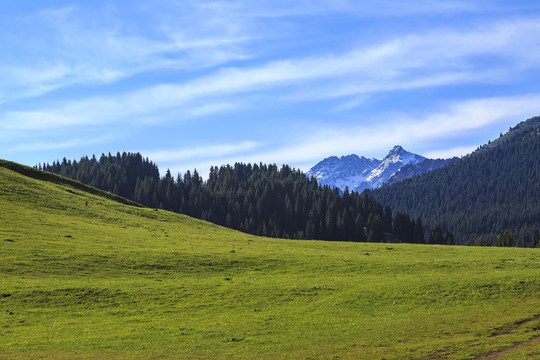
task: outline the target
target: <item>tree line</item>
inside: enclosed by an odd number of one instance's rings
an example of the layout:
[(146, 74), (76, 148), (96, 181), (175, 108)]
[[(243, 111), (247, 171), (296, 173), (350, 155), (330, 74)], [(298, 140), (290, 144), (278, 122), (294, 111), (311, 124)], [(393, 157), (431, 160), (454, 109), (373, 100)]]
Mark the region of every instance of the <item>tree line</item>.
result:
[(338, 241), (426, 243), (422, 221), (419, 217), (411, 218), (407, 212), (393, 212), (389, 206), (384, 207), (370, 195), (346, 191), (342, 194), (337, 190), (326, 186), (320, 187), (314, 178), (309, 178), (301, 171), (285, 165), (280, 168), (275, 165), (239, 163), (210, 168), (208, 179), (204, 181), (196, 169), (173, 177), (168, 169), (161, 178), (157, 166), (139, 153), (124, 153), (101, 155), (100, 159), (84, 157), (79, 161), (63, 160), (36, 166), (37, 168), (65, 176), (124, 197), (149, 207), (160, 208), (184, 214), (255, 235), (296, 239), (314, 239)]

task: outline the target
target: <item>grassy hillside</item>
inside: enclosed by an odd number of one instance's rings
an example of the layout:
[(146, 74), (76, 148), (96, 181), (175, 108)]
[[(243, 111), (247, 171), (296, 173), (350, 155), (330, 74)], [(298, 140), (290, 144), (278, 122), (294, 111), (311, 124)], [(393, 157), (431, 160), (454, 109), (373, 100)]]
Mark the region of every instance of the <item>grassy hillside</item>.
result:
[(0, 162), (0, 358), (5, 359), (249, 359), (468, 359), (498, 350), (503, 358), (525, 359), (540, 355), (540, 249), (462, 247), (299, 241), (259, 238), (172, 213), (127, 205), (60, 178), (40, 179), (39, 172), (22, 171)]

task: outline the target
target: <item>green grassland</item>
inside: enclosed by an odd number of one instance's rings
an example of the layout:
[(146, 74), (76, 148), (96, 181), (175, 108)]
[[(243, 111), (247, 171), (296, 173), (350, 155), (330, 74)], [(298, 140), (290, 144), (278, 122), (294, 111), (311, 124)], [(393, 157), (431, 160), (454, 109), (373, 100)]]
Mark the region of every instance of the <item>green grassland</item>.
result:
[(251, 236), (177, 214), (120, 203), (115, 198), (58, 177), (46, 177), (36, 171), (0, 161), (0, 359), (408, 359), (473, 359), (490, 352), (500, 351), (500, 358), (525, 359), (540, 357), (540, 249), (462, 247), (283, 240)]

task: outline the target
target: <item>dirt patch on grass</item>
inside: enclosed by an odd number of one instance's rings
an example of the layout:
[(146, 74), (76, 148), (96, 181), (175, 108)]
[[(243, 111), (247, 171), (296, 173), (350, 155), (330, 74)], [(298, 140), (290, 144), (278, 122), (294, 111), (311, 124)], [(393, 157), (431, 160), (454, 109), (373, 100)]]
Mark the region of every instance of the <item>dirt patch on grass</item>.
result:
[[(527, 341), (515, 343), (515, 344), (509, 347), (484, 354), (475, 357), (474, 360), (494, 360), (499, 359), (523, 347), (527, 347), (533, 344), (540, 344), (540, 335), (536, 335), (531, 339)], [(540, 313), (531, 318), (525, 319), (514, 323), (496, 330), (491, 335), (491, 337), (495, 337), (510, 334), (529, 323), (540, 320)], [(445, 359), (449, 357), (452, 353), (441, 351), (431, 355), (420, 359), (421, 360), (436, 360)]]
[[(512, 346), (485, 354), (479, 356), (474, 359), (476, 360), (491, 360), (498, 359), (504, 355), (513, 351), (521, 347), (523, 347), (540, 340), (540, 334), (528, 341), (522, 342), (517, 343)], [(522, 320), (515, 323), (498, 331), (494, 332), (491, 336), (494, 337), (509, 334), (523, 326), (531, 322), (535, 321), (540, 320), (540, 314), (539, 314), (531, 318)]]
[(540, 320), (540, 314), (537, 315), (531, 318), (522, 320), (514, 323), (509, 326), (506, 327), (494, 332), (491, 336), (494, 337), (508, 334), (529, 323), (535, 321)]
[(537, 346), (540, 346), (540, 334), (529, 341), (517, 343), (510, 347), (479, 356), (474, 359), (476, 360), (496, 360), (522, 347), (534, 344)]

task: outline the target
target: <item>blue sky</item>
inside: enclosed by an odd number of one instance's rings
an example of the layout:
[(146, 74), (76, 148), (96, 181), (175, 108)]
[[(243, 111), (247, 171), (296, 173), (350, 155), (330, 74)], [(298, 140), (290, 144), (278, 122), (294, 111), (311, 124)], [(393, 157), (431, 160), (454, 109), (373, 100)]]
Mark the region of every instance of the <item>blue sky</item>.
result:
[(0, 157), (29, 165), (110, 152), (137, 151), (174, 173), (196, 168), (204, 175), (210, 166), (238, 162), (286, 163), (305, 171), (327, 156), (354, 154), (381, 158), (395, 145), (428, 157), (463, 156), (521, 121), (540, 113), (540, 3), (536, 1), (442, 1), (426, 0), (404, 1), (255, 1), (190, 1), (186, 0), (124, 1), (3, 0), (0, 22)]

